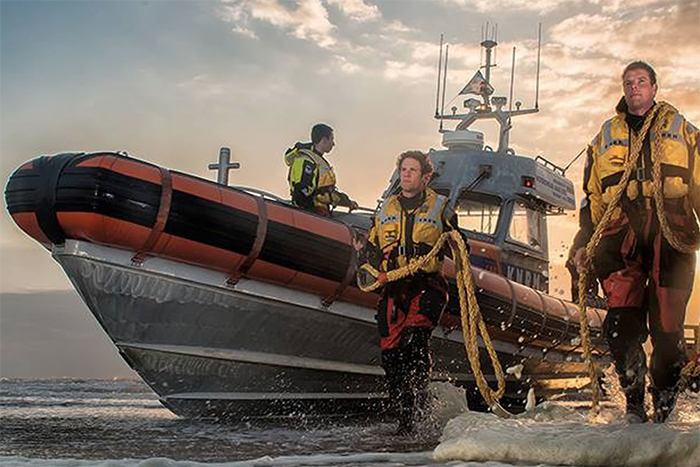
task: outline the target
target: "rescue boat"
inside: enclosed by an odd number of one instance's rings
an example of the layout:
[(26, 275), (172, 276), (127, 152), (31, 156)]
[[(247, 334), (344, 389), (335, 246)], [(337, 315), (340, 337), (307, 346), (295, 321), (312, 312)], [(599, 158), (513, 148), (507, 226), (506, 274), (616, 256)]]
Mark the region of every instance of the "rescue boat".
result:
[[(280, 197), (249, 188), (232, 187), (162, 167), (115, 152), (69, 153), (37, 157), (18, 168), (8, 180), (5, 193), (8, 210), (18, 227), (50, 251), (123, 358), (158, 395), (162, 403), (179, 416), (233, 418), (306, 415), (329, 416), (380, 414), (386, 398), (375, 319), (376, 295), (361, 292), (355, 283), (356, 255), (351, 239), (369, 229), (373, 211), (336, 212), (328, 219), (300, 209)], [(522, 405), (528, 389), (534, 387), (541, 398), (581, 391), (589, 383), (580, 345), (578, 311), (574, 304), (549, 294), (547, 217), (575, 208), (573, 185), (559, 168), (542, 158), (519, 155), (507, 147), (511, 117), (537, 110), (504, 110), (505, 98), (491, 97), (487, 86), (480, 102), (467, 101), (467, 114), (436, 115), (442, 120), (459, 120), (456, 130), (442, 130), (444, 150), (429, 150), (436, 171), (430, 186), (448, 197), (471, 247), (471, 261), (479, 305), (503, 367), (520, 369), (509, 372), (503, 406)], [(453, 265), (447, 259), (444, 271), (450, 282), (451, 300), (432, 338), (434, 379), (465, 387), (472, 407), (481, 403), (464, 349)], [(494, 150), (484, 146), (482, 133), (468, 129), (472, 122), (491, 117), (501, 124), (499, 146)], [(587, 318), (591, 327), (594, 360), (607, 361), (600, 333), (605, 311), (589, 307)], [(226, 181), (230, 162), (222, 152), (220, 171), (219, 181)], [(396, 172), (383, 196), (383, 200), (400, 187)], [(487, 53), (486, 85), (494, 40), (483, 40)], [(481, 364), (495, 382), (487, 354)]]

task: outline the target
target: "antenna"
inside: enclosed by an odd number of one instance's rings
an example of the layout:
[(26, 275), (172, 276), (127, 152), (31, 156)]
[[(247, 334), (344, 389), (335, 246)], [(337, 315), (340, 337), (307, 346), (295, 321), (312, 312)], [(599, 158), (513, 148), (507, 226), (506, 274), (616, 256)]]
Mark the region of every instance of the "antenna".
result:
[[(493, 38), (494, 42), (498, 43), (498, 25), (497, 22), (494, 26), (493, 34)], [(494, 50), (494, 66), (497, 66), (498, 60), (497, 58), (498, 54), (498, 50), (497, 46)]]
[[(479, 49), (479, 68), (480, 70), (484, 62), (484, 48), (482, 47), (480, 48)], [(484, 26), (482, 23), (481, 28), (481, 42), (484, 42)]]
[[(486, 31), (484, 35), (484, 41), (487, 41), (489, 38), (489, 21), (487, 21), (486, 24)], [(484, 59), (485, 62), (489, 61), (488, 60), (488, 54), (486, 53)], [(482, 50), (482, 53), (486, 52), (485, 51), (486, 50)], [(493, 33), (493, 29), (491, 33), (492, 35)]]
[(562, 171), (563, 174), (567, 173), (566, 172), (578, 159), (587, 149), (587, 147), (584, 147), (578, 154), (578, 155), (574, 157), (574, 158)]
[[(454, 131), (459, 132), (466, 130), (474, 123), (479, 120), (488, 119), (496, 120), (500, 128), (499, 132), (498, 153), (509, 153), (513, 152), (508, 147), (509, 133), (512, 128), (512, 117), (537, 113), (539, 108), (521, 108), (523, 103), (514, 100), (515, 84), (516, 47), (512, 47), (512, 58), (510, 82), (510, 95), (492, 97), (494, 90), (490, 83), (491, 75), (491, 69), (497, 66), (494, 61), (497, 48), (498, 29), (495, 23), (487, 22), (481, 29), (483, 39), (480, 44), (483, 52), (483, 61), (478, 70), (458, 94), (477, 94), (481, 99), (470, 98), (464, 101), (464, 106), (469, 109), (463, 113), (458, 113), (455, 105), (449, 115), (445, 113), (446, 97), (446, 82), (449, 57), (449, 44), (445, 43), (444, 60), (441, 77), (442, 81), (437, 87), (442, 94), (440, 112), (436, 117), (440, 122), (439, 132), (443, 134), (443, 142), (448, 147), (462, 144), (464, 135), (444, 129), (445, 121), (458, 121)], [(540, 28), (539, 46), (541, 50), (541, 30)], [(538, 51), (538, 75), (540, 60)]]
[(440, 131), (444, 130), (443, 129), (443, 120), (444, 114), (445, 96), (446, 80), (448, 60), (449, 47), (448, 43), (445, 48), (445, 58), (443, 78), (442, 97), (442, 105), (440, 115)]
[(512, 108), (513, 100), (514, 79), (515, 59), (516, 52), (516, 48), (514, 45), (512, 52), (512, 57), (511, 76), (510, 91), (509, 100), (508, 123), (510, 124)]
[(538, 44), (537, 63), (537, 67), (536, 90), (535, 109), (538, 109), (539, 84), (540, 72), (540, 61), (541, 41), (542, 23), (539, 23), (538, 28)]
[(438, 67), (437, 84), (436, 101), (435, 116), (437, 117), (439, 114), (439, 107), (440, 87), (440, 83), (442, 63), (443, 39), (444, 35), (441, 33), (440, 40), (440, 45), (439, 60)]
[[(483, 59), (484, 49), (482, 48), (480, 48), (480, 59), (479, 68), (481, 68), (483, 64)], [(481, 30), (481, 41), (482, 43), (485, 39), (485, 33), (484, 26), (482, 23)]]

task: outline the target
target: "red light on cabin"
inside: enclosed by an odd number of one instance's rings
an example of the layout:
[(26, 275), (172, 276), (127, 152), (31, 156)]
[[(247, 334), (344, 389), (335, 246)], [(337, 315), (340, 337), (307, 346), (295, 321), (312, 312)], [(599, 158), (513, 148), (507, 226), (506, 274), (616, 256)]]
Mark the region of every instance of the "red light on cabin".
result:
[(522, 182), (522, 186), (523, 186), (527, 188), (534, 188), (535, 182), (535, 181), (533, 177), (525, 176), (521, 176)]

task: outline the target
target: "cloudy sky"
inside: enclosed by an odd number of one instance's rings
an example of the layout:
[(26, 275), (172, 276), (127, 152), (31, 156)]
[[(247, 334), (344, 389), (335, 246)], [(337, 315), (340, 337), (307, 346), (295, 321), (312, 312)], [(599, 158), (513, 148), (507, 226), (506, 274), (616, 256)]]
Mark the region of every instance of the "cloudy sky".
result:
[[(534, 104), (538, 22), (542, 22), (543, 38), (539, 115), (518, 119), (510, 141), (517, 153), (544, 156), (563, 167), (590, 141), (621, 95), (619, 72), (632, 59), (646, 59), (656, 67), (660, 82), (659, 98), (675, 104), (692, 121), (700, 125), (700, 2), (696, 0), (392, 0), (59, 1), (1, 1), (0, 6), (0, 172), (3, 183), (20, 163), (41, 154), (72, 150), (124, 150), (138, 158), (205, 177), (215, 177), (206, 168), (222, 146), (230, 146), (242, 169), (232, 174), (232, 183), (259, 187), (282, 195), (286, 193), (286, 168), (281, 160), (284, 149), (297, 140), (307, 140), (310, 126), (322, 120), (336, 129), (337, 146), (329, 158), (338, 171), (340, 187), (365, 205), (373, 207), (391, 172), (395, 157), (404, 150), (438, 148), (441, 143), (434, 118), (439, 34), (451, 45), (447, 91), (448, 106), (461, 104), (452, 98), (480, 66), (479, 43), (485, 23), (498, 24), (499, 49), (492, 82), (501, 96), (508, 93), (512, 48), (516, 47), (515, 96), (526, 108)], [(4, 208), (0, 218), (0, 292), (70, 288), (68, 281), (47, 254), (14, 226)], [(558, 219), (553, 230), (552, 260), (560, 261), (576, 228), (574, 218)], [(581, 160), (568, 171), (573, 181), (581, 181)], [(482, 126), (489, 140), (495, 127)]]

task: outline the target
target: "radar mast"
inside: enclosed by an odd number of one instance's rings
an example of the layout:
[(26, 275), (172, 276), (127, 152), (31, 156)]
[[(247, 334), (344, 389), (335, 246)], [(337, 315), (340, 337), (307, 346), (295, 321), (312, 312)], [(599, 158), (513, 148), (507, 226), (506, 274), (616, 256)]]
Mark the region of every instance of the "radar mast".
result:
[[(509, 149), (509, 133), (512, 127), (511, 119), (515, 116), (537, 113), (539, 111), (538, 104), (541, 35), (541, 23), (538, 30), (537, 81), (535, 104), (533, 108), (523, 109), (520, 101), (516, 102), (513, 110), (512, 100), (515, 59), (515, 48), (513, 48), (510, 99), (503, 96), (493, 96), (494, 88), (490, 83), (491, 69), (497, 66), (495, 62), (496, 49), (498, 45), (497, 32), (497, 27), (487, 25), (482, 35), (481, 45), (485, 56), (485, 62), (458, 94), (458, 96), (472, 94), (480, 98), (468, 98), (463, 101), (463, 107), (468, 110), (463, 113), (457, 113), (458, 107), (454, 106), (450, 109), (452, 113), (445, 113), (444, 100), (447, 66), (447, 51), (445, 55), (444, 71), (438, 65), (438, 98), (440, 93), (440, 75), (443, 71), (442, 102), (442, 108), (436, 112), (435, 118), (440, 120), (440, 131), (443, 135), (443, 143), (447, 148), (460, 147), (473, 147), (477, 144), (483, 144), (483, 133), (470, 131), (469, 127), (478, 120), (493, 119), (499, 124), (499, 140), (496, 152), (503, 153), (513, 151)], [(443, 129), (443, 122), (447, 120), (459, 121), (454, 130)], [(442, 62), (443, 40), (441, 35), (440, 48), (440, 62)], [(505, 106), (510, 102), (509, 108)]]

